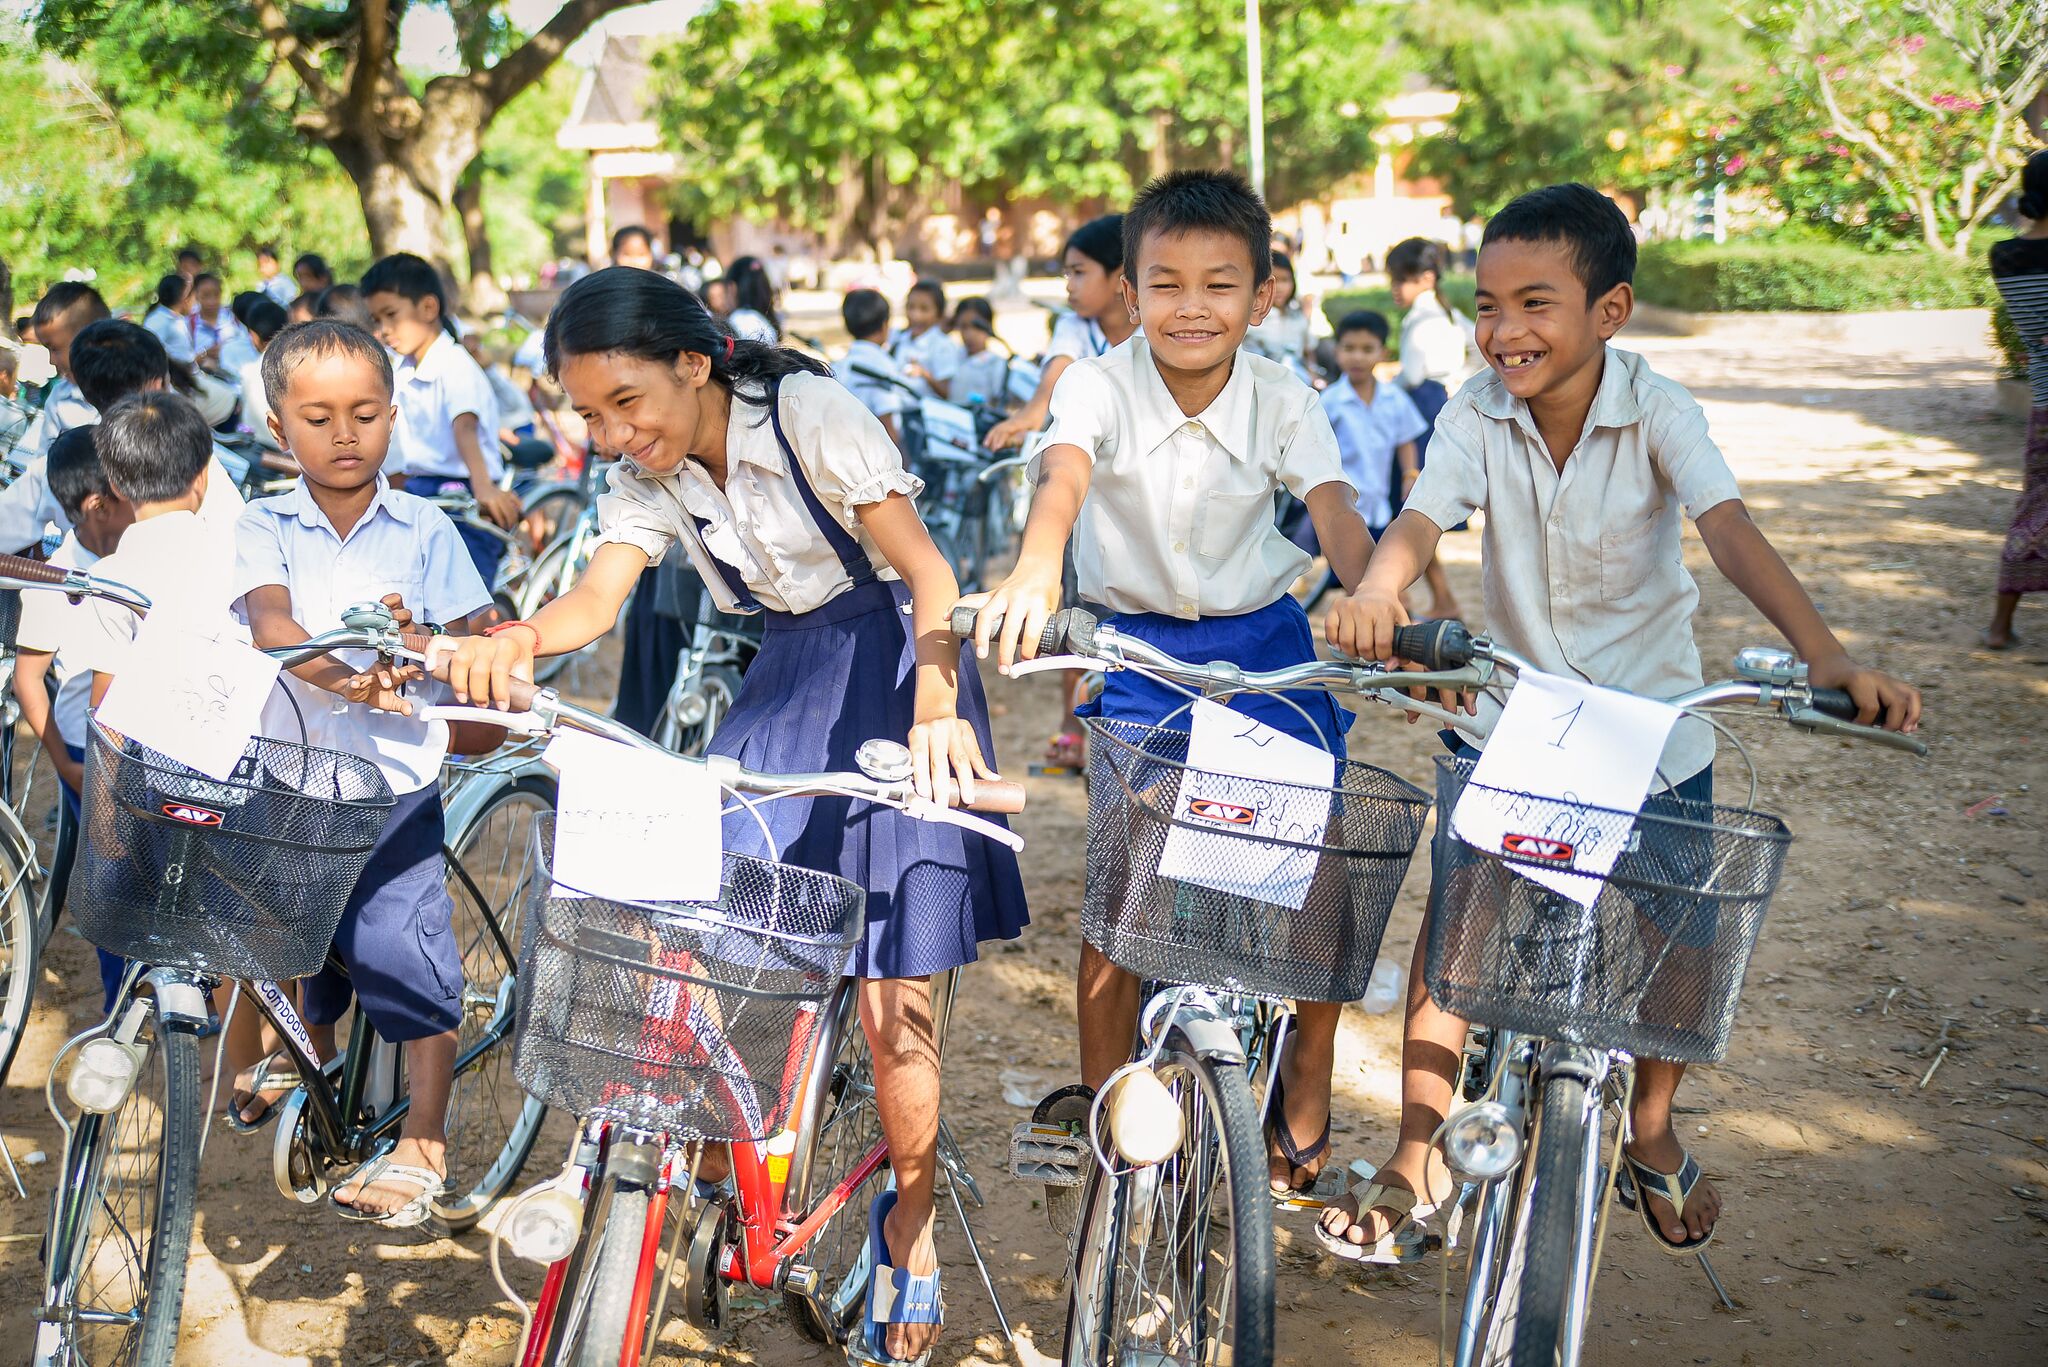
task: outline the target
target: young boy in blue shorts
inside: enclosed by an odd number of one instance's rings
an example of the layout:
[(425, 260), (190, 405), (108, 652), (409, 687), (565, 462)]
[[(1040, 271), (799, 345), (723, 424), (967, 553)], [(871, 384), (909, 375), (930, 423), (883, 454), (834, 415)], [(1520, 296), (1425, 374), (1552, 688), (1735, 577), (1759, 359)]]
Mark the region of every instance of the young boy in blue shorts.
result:
[[(1716, 565), (1809, 663), (1813, 685), (1847, 689), (1861, 706), (1860, 721), (1908, 731), (1917, 727), (1921, 697), (1910, 685), (1853, 661), (1749, 515), (1695, 400), (1636, 356), (1607, 344), (1630, 318), (1636, 245), (1622, 211), (1591, 187), (1572, 184), (1546, 187), (1516, 199), (1487, 224), (1478, 263), (1477, 341), (1492, 371), (1468, 382), (1438, 415), (1426, 466), (1354, 594), (1331, 610), (1328, 639), (1341, 650), (1375, 659), (1389, 659), (1394, 628), (1409, 621), (1399, 595), (1427, 566), (1443, 530), (1484, 511), (1483, 582), (1489, 634), (1545, 671), (1654, 697), (1671, 697), (1703, 683), (1691, 625), (1699, 595), (1681, 560), (1681, 513), (1691, 516)], [(1324, 1215), (1318, 1238), (1340, 1256), (1394, 1262), (1420, 1256), (1400, 1234), (1430, 1217), (1452, 1193), (1451, 1178), (1429, 1143), (1448, 1110), (1467, 1026), (1433, 1004), (1423, 982), (1427, 925), (1418, 938), (1408, 1001), (1400, 1139), (1393, 1158)], [(1670, 1116), (1683, 1065), (1645, 1058), (1638, 1060), (1627, 1163), (1649, 1232), (1673, 1252), (1689, 1253), (1708, 1242), (1720, 1212), (1720, 1197), (1676, 1139)], [(1673, 732), (1659, 766), (1677, 799), (1711, 801), (1714, 739), (1705, 722), (1686, 718)], [(1499, 705), (1487, 697), (1481, 711), (1497, 717)]]
[[(1249, 670), (1275, 669), (1315, 658), (1309, 619), (1287, 590), (1310, 562), (1274, 525), (1275, 497), (1283, 487), (1305, 502), (1328, 560), (1347, 589), (1356, 583), (1373, 546), (1316, 395), (1285, 366), (1241, 350), (1246, 334), (1273, 305), (1271, 221), (1266, 207), (1241, 176), (1190, 170), (1158, 178), (1141, 191), (1124, 217), (1124, 307), (1139, 330), (1110, 351), (1068, 366), (1051, 398), (1052, 423), (1019, 559), (1011, 576), (984, 601), (975, 645), (985, 656), (998, 618), (1000, 661), (1032, 654), (1045, 619), (1060, 606), (1063, 550), (1071, 533), (1081, 598), (1107, 608), (1111, 624), (1184, 660), (1230, 660)], [(1284, 1099), (1269, 1124), (1271, 1180), (1277, 1192), (1311, 1187), (1326, 1158), (1337, 1003), (1302, 1002), (1295, 1037), (1279, 1069)], [(1128, 1057), (1139, 1010), (1137, 979), (1084, 943), (1077, 990), (1083, 1088), (1098, 1089)], [(1308, 717), (1264, 694), (1239, 695), (1229, 706), (1341, 757), (1349, 719), (1324, 692), (1291, 695)], [(1093, 715), (1152, 724), (1179, 710), (1186, 698), (1132, 672), (1111, 673)]]
[[(303, 982), (304, 1015), (322, 1055), (332, 1055), (334, 1027), (353, 995), (383, 1038), (404, 1045), (411, 1104), (395, 1149), (361, 1168), (332, 1197), (345, 1214), (396, 1228), (420, 1224), (444, 1184), (446, 1107), (452, 1084), (464, 974), (442, 868), (443, 820), (438, 777), (452, 740), (447, 723), (414, 720), (403, 687), (419, 671), (329, 655), (291, 670), (285, 681), (298, 699), (311, 745), (373, 758), (397, 795), (397, 804), (342, 915), (334, 946), (349, 974), (327, 971)], [(292, 491), (251, 504), (238, 527), (234, 584), (257, 645), (273, 649), (337, 625), (352, 603), (378, 598), (421, 623), (464, 635), (492, 600), (450, 518), (425, 500), (393, 488), (382, 473), (394, 421), (392, 367), (383, 349), (362, 330), (331, 320), (317, 320), (284, 330), (264, 351), (263, 373), (272, 434), (303, 471)], [(234, 1096), (236, 1117), (244, 1128), (262, 1123), (278, 1096), (251, 1078)], [(468, 727), (454, 742), (466, 750), (494, 748), (502, 730)]]

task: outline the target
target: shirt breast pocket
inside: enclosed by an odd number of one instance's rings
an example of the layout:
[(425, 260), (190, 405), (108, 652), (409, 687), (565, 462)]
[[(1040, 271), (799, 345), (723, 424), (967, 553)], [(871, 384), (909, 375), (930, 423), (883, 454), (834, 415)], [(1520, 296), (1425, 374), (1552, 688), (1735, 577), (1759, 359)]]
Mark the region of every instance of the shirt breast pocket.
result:
[(1225, 560), (1260, 532), (1259, 518), (1270, 520), (1273, 514), (1274, 496), (1265, 490), (1245, 493), (1215, 491), (1205, 495), (1202, 511), (1202, 523), (1197, 532), (1196, 547), (1198, 554), (1208, 559)]
[(1660, 530), (1662, 519), (1653, 515), (1648, 521), (1627, 530), (1602, 534), (1600, 542), (1600, 563), (1602, 598), (1609, 601), (1626, 599), (1640, 590), (1656, 572), (1662, 556)]

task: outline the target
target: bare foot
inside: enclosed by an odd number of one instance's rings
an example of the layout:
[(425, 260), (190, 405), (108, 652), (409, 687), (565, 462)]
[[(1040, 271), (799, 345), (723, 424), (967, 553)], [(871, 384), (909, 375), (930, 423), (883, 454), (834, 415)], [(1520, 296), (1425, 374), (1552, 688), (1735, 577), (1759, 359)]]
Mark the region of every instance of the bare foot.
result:
[(1980, 634), (1980, 643), (1984, 649), (1994, 651), (2002, 651), (2021, 644), (2020, 638), (2009, 627), (2003, 628), (1994, 627), (1986, 630)]
[[(884, 1238), (890, 1252), (891, 1266), (914, 1275), (931, 1275), (939, 1270), (934, 1236), (932, 1207), (927, 1206), (921, 1216), (908, 1211), (900, 1197), (884, 1219)], [(929, 1351), (938, 1339), (942, 1326), (935, 1324), (894, 1324), (887, 1326), (884, 1348), (888, 1355), (899, 1360), (914, 1359)]]
[[(1720, 1198), (1714, 1185), (1703, 1174), (1687, 1199), (1682, 1219), (1674, 1212), (1672, 1204), (1661, 1194), (1637, 1184), (1639, 1198), (1645, 1200), (1658, 1226), (1672, 1243), (1684, 1243), (1703, 1238), (1714, 1229), (1721, 1212)], [(1675, 1174), (1683, 1167), (1685, 1152), (1668, 1125), (1655, 1134), (1637, 1133), (1625, 1148), (1629, 1155), (1660, 1173)]]
[[(421, 1194), (422, 1186), (417, 1179), (389, 1172), (388, 1167), (366, 1186), (354, 1178), (335, 1191), (333, 1198), (337, 1204), (348, 1206), (369, 1217), (383, 1216), (400, 1209)], [(446, 1177), (445, 1141), (402, 1137), (390, 1154), (391, 1165), (424, 1168)]]
[[(1416, 1204), (1440, 1203), (1451, 1198), (1455, 1186), (1447, 1169), (1433, 1150), (1424, 1149), (1420, 1156), (1399, 1154), (1371, 1179), (1386, 1186), (1413, 1192), (1424, 1192)], [(1360, 1213), (1356, 1198), (1349, 1193), (1326, 1208), (1320, 1219), (1321, 1227), (1328, 1233), (1361, 1248), (1376, 1243), (1404, 1222), (1405, 1215), (1383, 1204)], [(1419, 1173), (1413, 1170), (1416, 1165), (1425, 1169)]]

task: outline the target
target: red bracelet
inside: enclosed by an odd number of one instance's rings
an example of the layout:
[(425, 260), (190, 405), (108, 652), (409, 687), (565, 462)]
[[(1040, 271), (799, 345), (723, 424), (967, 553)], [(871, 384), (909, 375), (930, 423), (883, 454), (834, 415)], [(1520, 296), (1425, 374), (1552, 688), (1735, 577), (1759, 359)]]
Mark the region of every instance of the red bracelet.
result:
[(526, 628), (533, 636), (532, 653), (538, 656), (541, 646), (541, 635), (533, 624), (522, 619), (501, 623), (486, 629), (483, 634), (487, 637), (494, 637), (516, 628)]

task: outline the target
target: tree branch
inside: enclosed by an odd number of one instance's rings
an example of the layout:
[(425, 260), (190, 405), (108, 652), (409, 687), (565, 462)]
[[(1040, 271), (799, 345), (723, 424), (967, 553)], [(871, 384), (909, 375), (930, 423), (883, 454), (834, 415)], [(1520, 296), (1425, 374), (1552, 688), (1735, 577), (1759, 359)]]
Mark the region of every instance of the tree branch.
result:
[(338, 96), (319, 68), (315, 53), (306, 46), (279, 4), (272, 0), (257, 0), (255, 8), (260, 29), (280, 58), (289, 65), (309, 94), (324, 111), (332, 110), (338, 102)]
[(486, 120), (542, 76), (564, 50), (603, 16), (638, 0), (567, 0), (545, 25), (521, 45), (487, 70), (472, 73), (469, 78), (484, 97)]
[(348, 92), (348, 103), (359, 120), (366, 120), (374, 107), (377, 89), (392, 51), (396, 30), (403, 11), (403, 0), (395, 7), (387, 0), (366, 0), (361, 7), (360, 31)]

